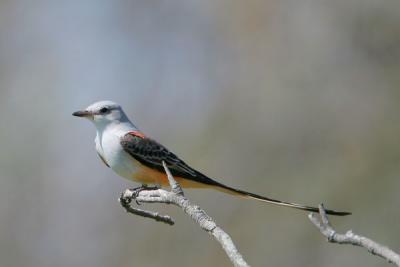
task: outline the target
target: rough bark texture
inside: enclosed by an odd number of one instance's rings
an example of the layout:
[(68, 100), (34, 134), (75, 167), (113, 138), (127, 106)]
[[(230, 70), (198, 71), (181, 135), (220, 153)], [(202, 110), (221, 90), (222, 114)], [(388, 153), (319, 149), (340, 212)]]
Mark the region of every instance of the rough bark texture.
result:
[(322, 204), (318, 206), (320, 211), (319, 216), (313, 213), (309, 214), (309, 218), (314, 225), (318, 228), (323, 235), (327, 238), (328, 242), (340, 244), (350, 244), (356, 246), (362, 247), (368, 250), (371, 254), (379, 256), (383, 258), (389, 262), (395, 264), (396, 266), (400, 266), (400, 255), (396, 253), (387, 247), (376, 242), (366, 237), (359, 235), (355, 234), (351, 231), (349, 231), (344, 234), (339, 234), (334, 230), (329, 221), (324, 208)]
[(144, 210), (132, 207), (131, 203), (133, 199), (137, 203), (157, 203), (172, 204), (179, 207), (188, 215), (204, 230), (213, 236), (216, 241), (220, 243), (225, 252), (235, 267), (247, 267), (249, 266), (244, 259), (227, 233), (215, 223), (213, 219), (204, 212), (199, 206), (191, 204), (189, 200), (185, 197), (182, 189), (178, 182), (173, 177), (164, 162), (163, 163), (164, 168), (168, 176), (169, 182), (171, 187), (171, 191), (167, 191), (162, 189), (146, 189), (134, 190), (128, 189), (123, 192), (120, 198), (121, 205), (130, 213), (163, 222), (170, 225), (174, 224), (173, 219), (167, 215), (162, 215), (156, 212)]
[[(132, 199), (138, 204), (143, 203), (155, 203), (172, 204), (178, 206), (188, 215), (204, 230), (213, 236), (216, 241), (220, 243), (225, 252), (235, 267), (247, 267), (249, 266), (244, 259), (227, 233), (215, 223), (213, 219), (209, 216), (198, 206), (193, 204), (184, 196), (184, 192), (179, 184), (173, 177), (163, 161), (163, 165), (168, 177), (171, 188), (171, 191), (155, 188), (127, 189), (122, 194), (120, 198), (120, 202), (127, 212), (144, 217), (153, 219), (171, 225), (175, 224), (173, 220), (169, 215), (162, 215), (157, 212), (149, 211), (137, 208), (131, 207)], [(349, 244), (362, 247), (368, 250), (371, 254), (379, 256), (400, 267), (400, 255), (396, 253), (387, 247), (363, 236), (357, 235), (350, 231), (344, 234), (339, 234), (334, 230), (330, 224), (325, 210), (322, 204), (319, 207), (319, 216), (314, 213), (309, 213), (309, 219), (331, 243), (344, 244)]]

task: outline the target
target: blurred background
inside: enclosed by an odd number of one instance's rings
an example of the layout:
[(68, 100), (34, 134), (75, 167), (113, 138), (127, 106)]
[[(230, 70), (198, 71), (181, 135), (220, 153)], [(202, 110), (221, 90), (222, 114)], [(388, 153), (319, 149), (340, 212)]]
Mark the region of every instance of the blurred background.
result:
[[(150, 136), (158, 140), (199, 170), (229, 185), (279, 199), (313, 205), (324, 202), (328, 208), (351, 211), (353, 216), (331, 219), (338, 231), (353, 230), (400, 251), (400, 194), (400, 123), (400, 2), (396, 0), (303, 0), (123, 1), (101, 0), (38, 1), (0, 0), (0, 260), (3, 267), (92, 266), (231, 266), (216, 242), (175, 207), (151, 206), (147, 208), (171, 214), (177, 221), (173, 227), (124, 213), (117, 200), (122, 189), (137, 186), (118, 177), (98, 159), (94, 147), (95, 129), (89, 122), (72, 117), (71, 112), (84, 108), (95, 101), (107, 99), (119, 102), (137, 125)], [(358, 248), (328, 244), (303, 212), (240, 199), (208, 190), (186, 190), (187, 197), (202, 207), (230, 234), (251, 266), (389, 266), (386, 262)]]

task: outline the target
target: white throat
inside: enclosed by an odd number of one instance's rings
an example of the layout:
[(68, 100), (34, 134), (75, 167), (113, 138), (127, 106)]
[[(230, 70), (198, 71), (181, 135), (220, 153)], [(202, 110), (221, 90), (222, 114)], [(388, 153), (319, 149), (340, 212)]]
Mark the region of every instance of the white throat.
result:
[[(107, 157), (107, 156), (102, 154), (104, 154), (104, 148), (106, 148), (106, 150), (112, 149), (112, 147), (106, 147), (111, 145), (112, 146), (117, 144), (116, 142), (118, 141), (118, 146), (120, 138), (126, 134), (131, 131), (137, 131), (138, 129), (129, 121), (126, 122), (112, 123), (104, 126), (104, 128), (101, 124), (100, 127), (96, 127), (96, 140), (95, 138), (96, 147), (97, 151), (104, 156)], [(114, 139), (116, 140), (110, 143), (109, 140), (112, 140)]]
[(123, 123), (111, 124), (106, 127), (102, 127), (97, 129), (97, 134), (95, 140), (96, 149), (98, 153), (115, 172), (119, 174), (119, 175), (128, 179), (132, 179), (132, 175), (136, 170), (137, 166), (134, 164), (132, 164), (132, 160), (130, 156), (124, 151), (120, 143), (121, 138), (129, 132), (132, 131), (139, 131), (133, 124), (128, 121)]

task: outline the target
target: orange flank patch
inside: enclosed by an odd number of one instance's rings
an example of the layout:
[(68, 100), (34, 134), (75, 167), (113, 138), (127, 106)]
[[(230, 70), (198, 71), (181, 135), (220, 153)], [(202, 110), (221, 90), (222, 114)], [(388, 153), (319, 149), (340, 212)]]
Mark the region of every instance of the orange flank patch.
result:
[[(139, 169), (133, 177), (134, 180), (143, 184), (155, 184), (163, 186), (169, 186), (167, 175), (163, 172), (157, 171), (159, 170), (152, 169), (142, 164), (141, 165)], [(201, 188), (212, 187), (212, 186), (187, 179), (180, 177), (174, 177), (179, 184), (184, 188)]]

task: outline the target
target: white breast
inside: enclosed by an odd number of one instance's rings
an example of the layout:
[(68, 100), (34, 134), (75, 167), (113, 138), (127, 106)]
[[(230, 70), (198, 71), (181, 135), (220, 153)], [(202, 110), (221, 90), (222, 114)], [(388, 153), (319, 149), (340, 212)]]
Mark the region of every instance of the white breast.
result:
[(116, 172), (119, 175), (132, 181), (134, 175), (138, 170), (138, 162), (127, 153), (123, 149), (120, 143), (120, 138), (124, 133), (119, 133), (116, 131), (107, 130), (109, 131), (103, 131), (103, 133), (97, 135), (95, 140), (97, 152), (103, 157), (112, 170)]

